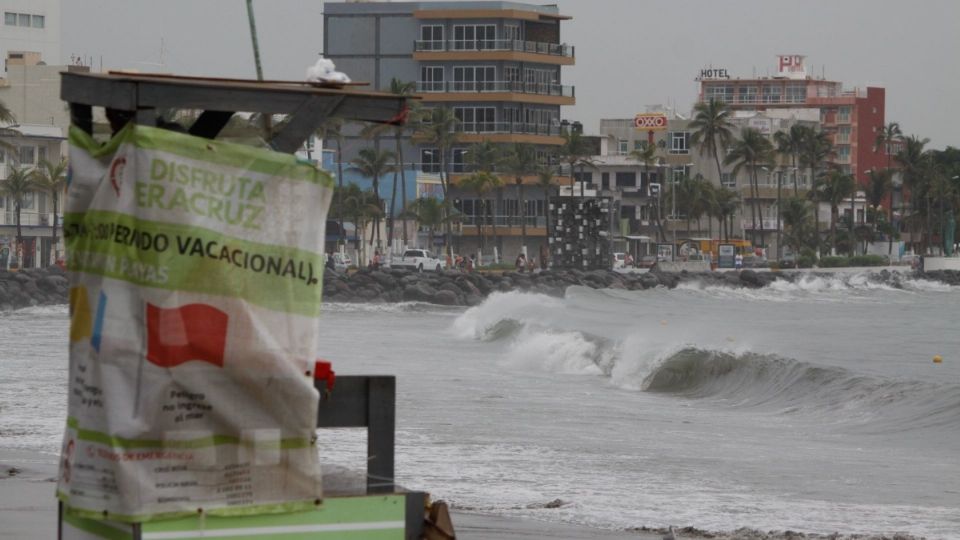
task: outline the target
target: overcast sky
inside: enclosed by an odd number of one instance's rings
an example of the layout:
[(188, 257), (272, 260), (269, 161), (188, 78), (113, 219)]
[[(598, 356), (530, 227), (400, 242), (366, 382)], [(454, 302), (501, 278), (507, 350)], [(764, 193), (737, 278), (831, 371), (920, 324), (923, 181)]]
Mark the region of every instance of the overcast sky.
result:
[[(597, 133), (600, 118), (630, 118), (649, 104), (667, 104), (688, 112), (696, 96), (695, 76), (704, 67), (726, 68), (733, 78), (768, 74), (774, 69), (777, 54), (807, 54), (807, 72), (844, 82), (846, 87), (874, 85), (886, 87), (886, 120), (899, 121), (905, 133), (931, 138), (931, 147), (960, 146), (960, 60), (960, 3), (956, 0), (895, 1), (891, 0), (556, 0), (562, 14), (574, 17), (561, 25), (562, 40), (576, 47), (576, 66), (563, 69), (563, 83), (576, 86), (577, 106), (563, 108), (562, 117), (583, 122), (588, 133)], [(167, 72), (255, 78), (245, 0), (62, 0), (64, 63), (74, 54), (93, 57), (95, 67), (128, 68), (158, 71), (161, 58)], [(268, 78), (300, 79), (322, 48), (322, 2), (303, 0), (254, 0), (264, 74)]]

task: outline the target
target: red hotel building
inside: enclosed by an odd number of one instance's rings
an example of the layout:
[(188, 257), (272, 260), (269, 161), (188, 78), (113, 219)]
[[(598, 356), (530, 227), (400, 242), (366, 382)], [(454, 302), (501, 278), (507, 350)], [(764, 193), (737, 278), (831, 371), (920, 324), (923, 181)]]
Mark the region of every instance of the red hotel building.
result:
[(770, 109), (818, 109), (822, 129), (832, 136), (835, 152), (833, 160), (844, 171), (855, 175), (859, 186), (865, 186), (868, 182), (867, 171), (883, 169), (888, 165), (883, 148), (875, 148), (876, 135), (885, 125), (885, 89), (876, 87), (857, 88), (844, 90), (841, 82), (815, 78), (807, 74), (804, 65), (804, 55), (779, 55), (777, 76), (745, 79), (730, 78), (725, 69), (704, 69), (697, 79), (700, 83), (698, 101), (718, 100), (725, 102), (734, 110), (759, 111)]

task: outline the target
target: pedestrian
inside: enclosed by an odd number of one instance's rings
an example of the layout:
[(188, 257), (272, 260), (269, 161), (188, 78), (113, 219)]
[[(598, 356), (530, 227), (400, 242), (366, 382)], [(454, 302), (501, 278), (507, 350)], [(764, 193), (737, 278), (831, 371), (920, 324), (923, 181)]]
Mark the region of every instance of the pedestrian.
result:
[(335, 271), (334, 257), (333, 252), (331, 252), (327, 254), (325, 264), (326, 268), (329, 270)]
[(518, 256), (515, 262), (515, 266), (517, 271), (522, 273), (525, 269), (526, 265), (526, 260), (524, 254), (521, 252)]
[(474, 268), (474, 257), (475, 256), (471, 255), (466, 259), (465, 265), (466, 263), (466, 272), (468, 273), (472, 273)]
[(371, 269), (376, 270), (380, 270), (381, 260), (381, 256), (379, 250), (376, 250), (370, 264)]
[(743, 266), (743, 256), (741, 253), (737, 253), (735, 257), (735, 269), (741, 269)]
[(634, 260), (633, 256), (629, 253), (627, 253), (625, 257), (625, 267), (630, 268), (634, 266)]

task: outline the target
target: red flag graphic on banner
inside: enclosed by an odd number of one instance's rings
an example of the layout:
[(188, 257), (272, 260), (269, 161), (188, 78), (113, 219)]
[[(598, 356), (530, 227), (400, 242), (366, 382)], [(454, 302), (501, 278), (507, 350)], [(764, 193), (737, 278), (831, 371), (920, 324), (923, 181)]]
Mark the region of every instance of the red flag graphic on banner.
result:
[(209, 363), (219, 367), (223, 367), (228, 321), (228, 314), (212, 306), (201, 304), (189, 304), (176, 308), (164, 309), (148, 303), (146, 307), (147, 347), (146, 359), (159, 367), (170, 368), (189, 361), (200, 361)]

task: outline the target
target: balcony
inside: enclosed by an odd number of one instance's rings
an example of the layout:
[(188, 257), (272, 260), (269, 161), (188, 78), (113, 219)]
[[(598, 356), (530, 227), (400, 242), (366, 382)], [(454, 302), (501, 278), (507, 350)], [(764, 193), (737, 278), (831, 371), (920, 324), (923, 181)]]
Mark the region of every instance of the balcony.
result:
[(424, 101), (435, 102), (478, 101), (487, 102), (519, 102), (552, 105), (575, 105), (575, 87), (549, 83), (540, 83), (517, 81), (417, 81), (416, 86), (417, 95)]
[(562, 132), (560, 125), (541, 124), (514, 122), (459, 122), (455, 131), (460, 134), (457, 142), (464, 143), (474, 143), (486, 140), (496, 143), (524, 143), (554, 145), (559, 145), (563, 143)]
[(575, 48), (571, 45), (517, 40), (416, 40), (414, 44), (414, 53), (429, 52), (514, 52), (568, 58), (573, 59), (575, 55)]

